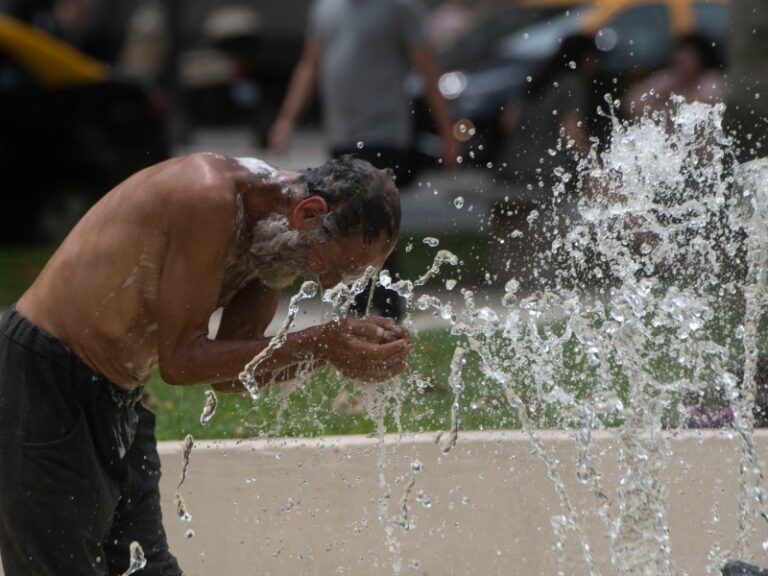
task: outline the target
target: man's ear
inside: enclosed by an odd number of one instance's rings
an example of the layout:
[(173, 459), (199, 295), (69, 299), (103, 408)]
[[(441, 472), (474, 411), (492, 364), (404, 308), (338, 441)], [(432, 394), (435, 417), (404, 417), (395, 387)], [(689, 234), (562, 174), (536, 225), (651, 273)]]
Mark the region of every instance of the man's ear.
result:
[(311, 196), (301, 200), (291, 211), (290, 223), (296, 229), (310, 229), (319, 225), (321, 217), (329, 212), (328, 206), (325, 200), (319, 196)]

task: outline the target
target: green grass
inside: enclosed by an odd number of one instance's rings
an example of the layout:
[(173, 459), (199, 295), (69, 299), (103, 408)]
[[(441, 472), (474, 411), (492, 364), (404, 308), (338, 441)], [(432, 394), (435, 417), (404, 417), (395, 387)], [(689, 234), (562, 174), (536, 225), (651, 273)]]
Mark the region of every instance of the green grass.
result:
[[(325, 435), (374, 433), (376, 426), (365, 407), (366, 391), (377, 385), (354, 384), (343, 379), (333, 369), (323, 369), (290, 392), (278, 386), (265, 390), (257, 402), (239, 394), (219, 395), (219, 407), (213, 419), (205, 427), (199, 423), (206, 387), (186, 388), (167, 386), (156, 376), (148, 387), (158, 419), (158, 439), (179, 439), (188, 433), (208, 439), (282, 436), (305, 437)], [(528, 416), (536, 427), (563, 428), (580, 425), (582, 415), (564, 410), (556, 403), (541, 402), (540, 397), (558, 388), (578, 399), (589, 399), (606, 389), (605, 378), (599, 375), (597, 367), (589, 363), (582, 344), (574, 336), (563, 341), (561, 362), (543, 377), (538, 371), (548, 358), (537, 357), (529, 344), (514, 353), (508, 339), (495, 337), (484, 342), (509, 379), (507, 385), (522, 399)], [(416, 334), (411, 366), (398, 383), (389, 383), (385, 423), (388, 431), (424, 432), (449, 429), (454, 395), (448, 381), (451, 359), (457, 345), (467, 346), (465, 337), (452, 336), (446, 329)], [(521, 425), (517, 410), (510, 406), (503, 386), (483, 373), (477, 353), (468, 352), (462, 374), (465, 388), (460, 400), (460, 430), (518, 429)], [(671, 342), (677, 337), (673, 331), (660, 329), (654, 332), (655, 343), (646, 345), (642, 351), (644, 372), (657, 384), (669, 384), (682, 380), (713, 383), (717, 373), (713, 358), (704, 356), (698, 368), (681, 365), (672, 351)], [(628, 373), (616, 357), (610, 357), (607, 386), (626, 406), (630, 400)], [(733, 362), (741, 353), (740, 344), (725, 331), (713, 326), (699, 337), (723, 344)], [(678, 408), (684, 392), (670, 393), (663, 420), (666, 426), (679, 426)], [(565, 326), (563, 321), (539, 325), (538, 332), (562, 336)], [(616, 416), (600, 418), (608, 426), (617, 425)], [(658, 394), (658, 390), (647, 390), (648, 395)]]
[[(178, 439), (188, 433), (200, 438), (222, 438), (288, 436), (306, 436), (373, 433), (376, 426), (364, 407), (365, 389), (376, 385), (354, 384), (344, 379), (333, 369), (323, 369), (305, 382), (284, 399), (280, 386), (265, 390), (257, 402), (238, 394), (218, 394), (219, 406), (213, 419), (205, 427), (198, 421), (203, 408), (205, 387), (187, 388), (168, 386), (155, 375), (148, 387), (158, 421), (157, 429), (158, 439)], [(417, 335), (410, 369), (400, 380), (400, 390), (392, 389), (387, 408), (386, 426), (390, 430), (424, 431), (448, 429), (453, 392), (448, 383), (449, 365), (457, 340), (446, 331), (432, 331)], [(515, 414), (506, 406), (494, 385), (482, 377), (474, 360), (466, 369), (467, 380), (472, 382), (463, 397), (462, 403), (476, 404), (478, 409), (468, 409), (462, 416), (463, 426), (474, 429), (514, 427), (517, 421)]]

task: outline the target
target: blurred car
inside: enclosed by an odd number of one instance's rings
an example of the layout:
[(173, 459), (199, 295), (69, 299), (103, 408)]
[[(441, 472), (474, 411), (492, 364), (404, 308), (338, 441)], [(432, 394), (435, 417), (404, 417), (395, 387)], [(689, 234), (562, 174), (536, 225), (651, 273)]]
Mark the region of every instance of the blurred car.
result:
[[(492, 160), (501, 136), (497, 121), (502, 107), (508, 102), (522, 99), (550, 60), (558, 53), (563, 39), (577, 35), (592, 36), (601, 55), (600, 75), (609, 90), (618, 95), (624, 86), (667, 64), (676, 38), (695, 33), (711, 41), (723, 58), (726, 50), (729, 21), (727, 0), (521, 0), (516, 5), (488, 15), (439, 55), (441, 73), (439, 87), (444, 97), (452, 103), (459, 138), (468, 140), (477, 164)], [(416, 104), (418, 141), (422, 152), (428, 155), (435, 153), (436, 139), (424, 108), (421, 85), (411, 80), (409, 89)]]
[(164, 94), (142, 82), (113, 75), (105, 65), (85, 55), (48, 34), (9, 17), (0, 16), (0, 178), (2, 182), (4, 223), (0, 229), (0, 244), (58, 239), (90, 205), (117, 183), (139, 169), (169, 157)]

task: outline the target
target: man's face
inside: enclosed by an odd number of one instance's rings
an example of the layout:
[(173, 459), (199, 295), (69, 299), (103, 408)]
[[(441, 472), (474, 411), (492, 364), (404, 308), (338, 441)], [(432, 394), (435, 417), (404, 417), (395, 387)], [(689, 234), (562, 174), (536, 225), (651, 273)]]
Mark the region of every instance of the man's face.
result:
[(308, 253), (308, 275), (316, 277), (324, 289), (331, 288), (341, 282), (350, 282), (364, 274), (368, 266), (381, 267), (394, 246), (394, 241), (389, 241), (383, 233), (377, 240), (369, 244), (365, 244), (361, 235), (338, 239), (331, 239), (324, 243), (310, 246)]

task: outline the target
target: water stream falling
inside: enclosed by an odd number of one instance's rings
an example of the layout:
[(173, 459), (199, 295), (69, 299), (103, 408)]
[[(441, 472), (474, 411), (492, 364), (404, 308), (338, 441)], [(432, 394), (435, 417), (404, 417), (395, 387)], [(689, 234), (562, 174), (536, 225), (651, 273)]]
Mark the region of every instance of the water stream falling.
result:
[[(752, 436), (758, 359), (764, 345), (759, 332), (768, 306), (768, 161), (736, 165), (731, 142), (720, 126), (724, 107), (676, 101), (669, 114), (654, 112), (628, 124), (611, 114), (613, 129), (610, 148), (599, 154), (596, 146), (575, 170), (556, 166), (550, 221), (539, 211), (520, 228), (541, 226), (547, 243), (536, 269), (548, 271), (531, 287), (509, 266), (509, 277), (500, 279), (499, 301), (489, 304), (451, 277), (438, 292), (428, 292), (445, 263), (461, 269), (459, 257), (440, 249), (426, 272), (415, 280), (393, 280), (387, 271), (368, 270), (360, 283), (324, 292), (322, 300), (344, 315), (355, 293), (371, 279), (406, 298), (409, 324), (413, 313), (431, 310), (450, 332), (455, 350), (450, 364), (451, 426), (435, 449), (448, 453), (461, 439), (459, 414), (467, 391), (477, 384), (467, 372), (471, 364), (494, 387), (530, 441), (533, 453), (542, 460), (561, 509), (550, 519), (556, 543), (558, 573), (567, 573), (564, 551), (567, 538), (577, 542), (583, 569), (592, 575), (600, 574), (584, 522), (601, 522), (610, 548), (611, 573), (655, 576), (676, 574), (667, 516), (670, 489), (665, 478), (671, 439), (687, 426), (716, 421), (731, 427), (741, 446), (739, 528), (731, 543), (719, 543), (711, 555), (711, 570), (718, 571), (725, 554), (747, 560), (750, 543), (758, 529), (765, 537), (767, 512), (762, 465), (757, 458)], [(395, 575), (402, 571), (401, 540), (413, 524), (409, 511), (420, 464), (402, 479), (404, 489), (394, 516), (389, 509), (393, 489), (387, 478), (387, 457), (384, 440), (388, 410), (399, 415), (403, 392), (413, 388), (397, 383), (358, 386), (378, 438), (379, 516)], [(595, 516), (586, 517), (575, 507), (560, 465), (543, 440), (542, 429), (566, 429), (577, 454), (576, 479), (593, 495)], [(244, 371), (241, 379), (256, 400), (258, 394), (253, 375), (257, 365), (281, 343), (296, 314), (299, 300), (314, 297), (316, 290), (306, 286), (293, 298), (284, 329)], [(605, 454), (593, 448), (593, 435), (598, 431), (612, 436), (620, 482), (614, 490), (603, 480)], [(560, 209), (575, 194), (579, 200), (576, 213)], [(411, 374), (407, 381), (430, 383), (427, 375)], [(509, 236), (518, 242), (529, 232), (516, 229)], [(438, 248), (438, 238), (425, 238), (427, 247)]]
[(146, 566), (147, 562), (144, 552), (138, 541), (132, 541), (129, 547), (129, 566), (122, 576), (130, 576), (135, 573), (141, 571)]

